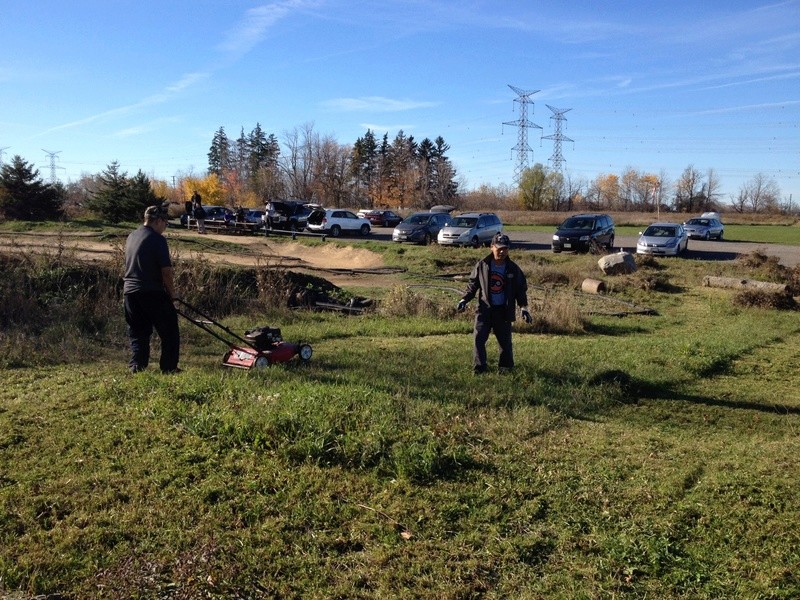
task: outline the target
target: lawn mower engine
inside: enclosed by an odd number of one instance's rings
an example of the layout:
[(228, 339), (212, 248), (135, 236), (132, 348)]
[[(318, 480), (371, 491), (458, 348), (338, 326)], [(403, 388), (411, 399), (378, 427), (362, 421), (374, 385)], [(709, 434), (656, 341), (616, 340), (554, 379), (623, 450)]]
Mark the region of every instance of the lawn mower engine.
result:
[(283, 340), (280, 329), (267, 326), (262, 326), (246, 331), (244, 337), (252, 347), (246, 347), (232, 345), (223, 358), (223, 365), (236, 368), (250, 369), (254, 367), (261, 368), (277, 363), (287, 362), (297, 356), (304, 362), (309, 361), (313, 353), (311, 345), (304, 343), (290, 343)]

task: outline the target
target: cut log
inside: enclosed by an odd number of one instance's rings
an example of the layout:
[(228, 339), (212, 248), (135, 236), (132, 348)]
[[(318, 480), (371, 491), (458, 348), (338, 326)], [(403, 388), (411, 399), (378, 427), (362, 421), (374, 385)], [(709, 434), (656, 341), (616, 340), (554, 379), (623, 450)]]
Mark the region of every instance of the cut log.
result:
[(582, 291), (586, 293), (599, 294), (605, 292), (606, 288), (604, 282), (600, 280), (589, 278), (583, 280), (582, 285)]
[(727, 277), (709, 276), (705, 276), (703, 280), (703, 286), (710, 287), (736, 289), (758, 289), (771, 292), (780, 293), (789, 293), (789, 286), (786, 284), (782, 284), (752, 280)]

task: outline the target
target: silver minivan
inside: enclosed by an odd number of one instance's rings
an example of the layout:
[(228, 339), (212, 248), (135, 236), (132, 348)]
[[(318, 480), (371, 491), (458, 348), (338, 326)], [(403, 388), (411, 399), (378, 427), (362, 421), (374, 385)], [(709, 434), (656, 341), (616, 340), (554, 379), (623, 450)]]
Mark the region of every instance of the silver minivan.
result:
[(438, 234), (437, 241), (440, 245), (453, 245), (478, 247), (482, 245), (489, 246), (494, 236), (503, 230), (503, 224), (495, 213), (474, 213), (464, 213), (451, 218), (449, 225), (441, 229)]

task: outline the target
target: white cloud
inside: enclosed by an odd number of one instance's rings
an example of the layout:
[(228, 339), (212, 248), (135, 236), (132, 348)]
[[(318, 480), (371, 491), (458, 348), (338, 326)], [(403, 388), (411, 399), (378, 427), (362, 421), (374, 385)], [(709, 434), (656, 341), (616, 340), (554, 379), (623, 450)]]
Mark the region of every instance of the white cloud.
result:
[(405, 99), (394, 99), (378, 96), (367, 96), (369, 97), (349, 98), (338, 98), (329, 100), (322, 103), (324, 107), (334, 110), (349, 111), (372, 112), (397, 112), (432, 107), (437, 105), (437, 103), (424, 101), (417, 101)]
[(413, 130), (416, 126), (408, 124), (395, 124), (393, 125), (369, 123), (361, 123), (360, 127), (365, 130), (370, 130), (379, 137), (383, 135), (383, 133), (399, 132), (401, 130), (405, 132)]
[(227, 34), (225, 38), (217, 47), (222, 51), (238, 55), (246, 54), (262, 41), (266, 36), (270, 28), (282, 19), (288, 16), (295, 10), (315, 7), (319, 3), (302, 0), (288, 0), (286, 1), (263, 5), (247, 10), (243, 17)]

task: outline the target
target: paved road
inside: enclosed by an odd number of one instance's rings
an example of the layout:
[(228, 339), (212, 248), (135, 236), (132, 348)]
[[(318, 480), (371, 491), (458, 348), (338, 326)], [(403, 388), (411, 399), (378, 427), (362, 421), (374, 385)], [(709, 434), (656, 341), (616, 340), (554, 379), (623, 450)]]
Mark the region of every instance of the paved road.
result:
[[(790, 267), (800, 266), (800, 246), (792, 246), (746, 242), (690, 240), (688, 248), (684, 258), (690, 259), (714, 261), (733, 261), (740, 255), (745, 255), (757, 250), (769, 256), (777, 256), (781, 264)], [(544, 253), (551, 253), (551, 244), (552, 234), (545, 232), (522, 232), (517, 231), (508, 233), (515, 248)], [(638, 236), (618, 236), (615, 242), (615, 248), (634, 253)], [(371, 238), (383, 241), (391, 241), (391, 228), (373, 228)]]

